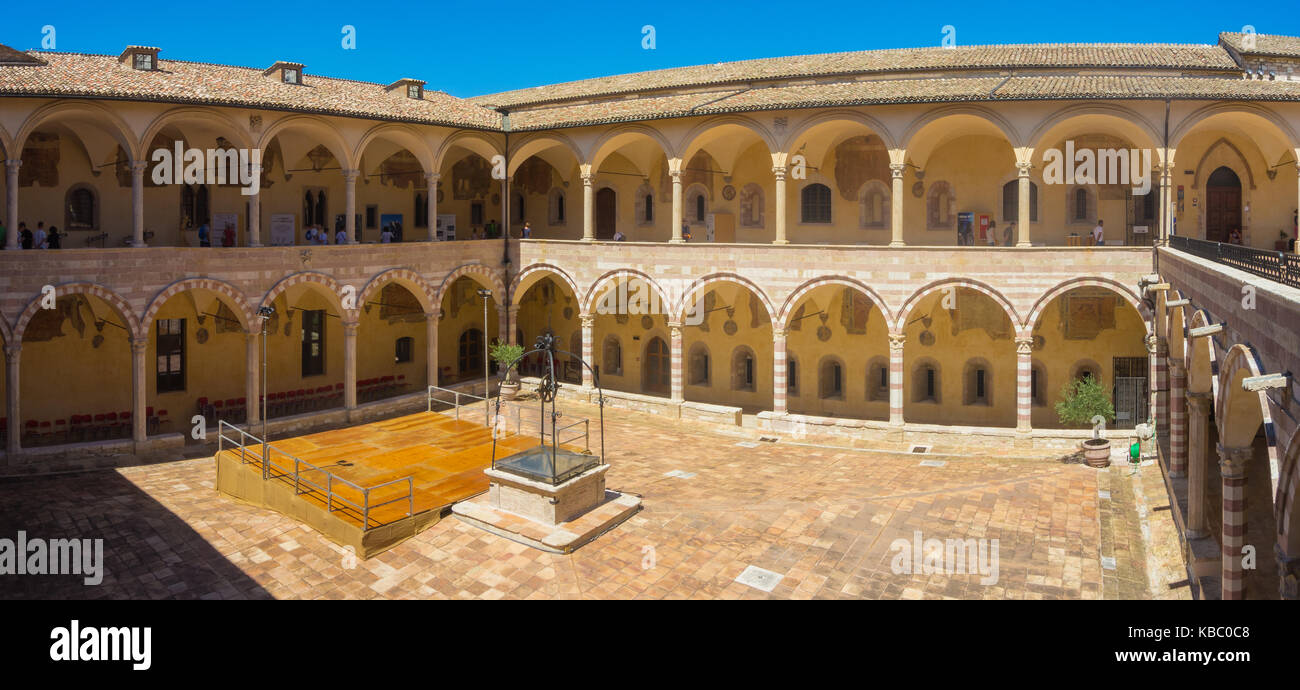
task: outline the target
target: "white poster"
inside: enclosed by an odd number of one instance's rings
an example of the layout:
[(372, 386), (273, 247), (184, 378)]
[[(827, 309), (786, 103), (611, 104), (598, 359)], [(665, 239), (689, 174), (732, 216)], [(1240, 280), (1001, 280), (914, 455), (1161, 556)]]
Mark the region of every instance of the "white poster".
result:
[(289, 246), (295, 244), (296, 232), (295, 224), (296, 218), (295, 214), (288, 213), (270, 215), (270, 244), (274, 246)]
[(214, 213), (212, 217), (211, 234), (211, 246), (237, 246), (239, 226), (237, 213)]
[(438, 241), (452, 241), (456, 239), (456, 214), (437, 214), (437, 223), (436, 236)]

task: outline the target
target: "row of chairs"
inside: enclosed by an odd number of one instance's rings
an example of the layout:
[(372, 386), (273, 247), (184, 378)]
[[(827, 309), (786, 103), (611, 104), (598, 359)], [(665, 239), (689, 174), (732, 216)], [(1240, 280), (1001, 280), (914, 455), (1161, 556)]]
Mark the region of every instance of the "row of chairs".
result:
[[(48, 420), (28, 419), (22, 426), (20, 439), (23, 447), (32, 447), (92, 441), (130, 438), (132, 434), (132, 413), (127, 411), (93, 414), (74, 414), (67, 418)], [(168, 410), (158, 410), (156, 414), (153, 406), (146, 409), (147, 433), (157, 433), (168, 420)], [(6, 442), (10, 431), (7, 418), (0, 418), (0, 446)]]
[(332, 386), (323, 386), (312, 389), (301, 389), (271, 393), (266, 400), (268, 417), (276, 417), (285, 416), (334, 407), (341, 406), (344, 396), (344, 384), (339, 383)]
[(391, 375), (371, 379), (359, 380), (357, 386), (358, 401), (371, 401), (393, 396), (404, 392), (407, 386), (404, 375)]
[(210, 400), (206, 397), (200, 397), (197, 402), (197, 413), (205, 418), (210, 426), (215, 426), (220, 421), (226, 421), (232, 423), (243, 423), (247, 418), (247, 403), (246, 398), (233, 398), (224, 400), (218, 399)]

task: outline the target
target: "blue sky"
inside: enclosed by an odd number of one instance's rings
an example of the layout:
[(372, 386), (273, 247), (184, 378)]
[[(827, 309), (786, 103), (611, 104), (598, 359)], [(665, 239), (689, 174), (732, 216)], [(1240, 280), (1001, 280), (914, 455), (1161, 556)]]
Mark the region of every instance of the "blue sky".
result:
[[(1168, 2), (922, 3), (911, 0), (888, 2), (699, 2), (650, 5), (617, 2), (393, 2), (389, 0), (288, 2), (163, 3), (148, 11), (135, 10), (131, 4), (73, 2), (17, 3), (5, 9), (0, 43), (22, 50), (41, 48), (43, 27), (53, 25), (57, 51), (118, 54), (128, 43), (161, 46), (163, 58), (263, 67), (281, 59), (304, 63), (309, 73), (387, 83), (408, 76), (426, 80), (433, 87), (461, 97), (570, 80), (653, 69), (762, 57), (855, 50), (939, 45), (944, 25), (953, 25), (957, 44), (1081, 42), (1147, 42), (1214, 43), (1218, 33), (1251, 25), (1260, 33), (1300, 35), (1300, 14), (1293, 3)], [(356, 27), (356, 50), (343, 49), (343, 26)], [(642, 26), (655, 27), (655, 50), (642, 49)], [(1027, 6), (1036, 16), (1011, 20)]]

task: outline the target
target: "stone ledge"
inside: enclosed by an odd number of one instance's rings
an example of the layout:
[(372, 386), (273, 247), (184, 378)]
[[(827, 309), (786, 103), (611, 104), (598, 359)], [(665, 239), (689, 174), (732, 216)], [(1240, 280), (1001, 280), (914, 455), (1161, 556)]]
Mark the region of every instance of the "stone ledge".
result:
[(641, 509), (641, 498), (632, 495), (606, 490), (603, 503), (574, 520), (560, 523), (551, 527), (494, 507), (485, 496), (452, 505), (452, 513), (459, 519), (469, 524), (507, 539), (547, 552), (559, 554), (571, 553), (627, 519)]

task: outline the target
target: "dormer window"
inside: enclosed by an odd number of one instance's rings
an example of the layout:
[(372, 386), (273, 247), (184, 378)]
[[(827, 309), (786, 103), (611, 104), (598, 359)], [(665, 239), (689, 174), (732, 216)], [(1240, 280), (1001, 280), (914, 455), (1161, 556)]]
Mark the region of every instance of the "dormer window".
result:
[(279, 81), (284, 84), (299, 85), (303, 84), (303, 65), (299, 63), (294, 63), (283, 61), (278, 61), (262, 73), (266, 78)]
[(405, 93), (406, 97), (411, 99), (420, 100), (423, 98), (423, 94), (425, 81), (409, 78), (404, 78), (396, 81), (384, 88), (386, 92), (398, 94)]
[(154, 71), (158, 69), (158, 56), (159, 49), (154, 47), (134, 46), (128, 46), (119, 57), (119, 63), (124, 67), (142, 71)]

